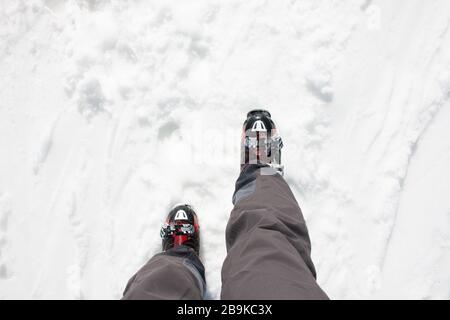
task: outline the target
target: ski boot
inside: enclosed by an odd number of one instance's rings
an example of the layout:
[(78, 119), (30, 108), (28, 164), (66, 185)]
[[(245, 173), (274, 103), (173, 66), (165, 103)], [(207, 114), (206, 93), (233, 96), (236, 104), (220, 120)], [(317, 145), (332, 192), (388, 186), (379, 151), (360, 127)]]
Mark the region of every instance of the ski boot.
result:
[(247, 165), (255, 164), (270, 167), (283, 176), (284, 168), (281, 164), (281, 150), (283, 146), (283, 143), (275, 124), (271, 118), (271, 114), (265, 110), (257, 109), (249, 112), (243, 126), (243, 130), (241, 144), (241, 170)]
[(160, 233), (161, 235), (163, 252), (175, 247), (186, 246), (192, 248), (199, 256), (200, 250), (200, 239), (198, 218), (193, 208), (189, 205), (185, 204), (186, 205), (177, 205), (170, 211)]

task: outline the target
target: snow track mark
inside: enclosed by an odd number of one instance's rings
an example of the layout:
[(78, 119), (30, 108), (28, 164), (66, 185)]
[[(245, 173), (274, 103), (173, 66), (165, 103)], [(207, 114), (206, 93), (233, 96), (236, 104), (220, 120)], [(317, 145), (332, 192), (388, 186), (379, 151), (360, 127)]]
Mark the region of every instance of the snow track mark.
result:
[(12, 211), (11, 207), (10, 198), (8, 195), (0, 193), (0, 280), (9, 278), (11, 275), (8, 265), (6, 256), (6, 252), (8, 243), (8, 237), (7, 239), (8, 231), (8, 225), (9, 221)]
[(72, 294), (74, 299), (83, 299), (84, 297), (82, 286), (82, 281), (85, 267), (86, 267), (89, 248), (89, 240), (86, 235), (86, 230), (83, 223), (83, 218), (78, 214), (76, 193), (73, 193), (69, 199), (68, 208), (69, 212), (68, 217), (72, 234), (75, 240), (77, 248), (76, 254), (77, 258), (77, 263), (71, 266), (67, 270), (67, 284), (69, 289)]

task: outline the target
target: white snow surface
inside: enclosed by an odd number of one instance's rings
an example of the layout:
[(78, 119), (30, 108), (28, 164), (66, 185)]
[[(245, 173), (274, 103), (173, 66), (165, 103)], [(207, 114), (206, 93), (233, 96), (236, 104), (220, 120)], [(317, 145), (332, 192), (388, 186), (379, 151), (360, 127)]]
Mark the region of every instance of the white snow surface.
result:
[(170, 207), (184, 201), (198, 209), (202, 233), (202, 255), (207, 271), (208, 299), (220, 299), (221, 265), (226, 255), (225, 228), (232, 207), (231, 198), (239, 171), (239, 144), (241, 128), (247, 110), (260, 107), (270, 109), (284, 139), (285, 176), (301, 206), (309, 227), (319, 284), (333, 299), (450, 299), (450, 0), (308, 0), (274, 1), (252, 0), (159, 1), (105, 0), (0, 0), (0, 299), (119, 299), (128, 279), (160, 248), (159, 229)]

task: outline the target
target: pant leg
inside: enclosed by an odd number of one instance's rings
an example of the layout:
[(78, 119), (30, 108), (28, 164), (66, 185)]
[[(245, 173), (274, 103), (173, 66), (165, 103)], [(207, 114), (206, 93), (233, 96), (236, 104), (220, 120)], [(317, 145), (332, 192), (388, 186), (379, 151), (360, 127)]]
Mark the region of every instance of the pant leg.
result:
[(230, 300), (235, 299), (296, 299), (329, 299), (317, 284), (315, 268), (311, 259), (311, 245), (306, 225), (301, 210), (290, 189), (282, 176), (273, 172), (268, 175), (261, 174), (261, 171), (270, 171), (270, 168), (253, 165), (248, 165), (243, 170), (236, 184), (236, 191), (233, 197), (234, 208), (230, 216), (226, 231), (227, 256), (224, 262), (222, 270), (222, 299)]
[(203, 299), (206, 286), (204, 271), (204, 267), (194, 250), (188, 247), (180, 246), (162, 253), (155, 256), (130, 279), (125, 289), (122, 300), (199, 300)]

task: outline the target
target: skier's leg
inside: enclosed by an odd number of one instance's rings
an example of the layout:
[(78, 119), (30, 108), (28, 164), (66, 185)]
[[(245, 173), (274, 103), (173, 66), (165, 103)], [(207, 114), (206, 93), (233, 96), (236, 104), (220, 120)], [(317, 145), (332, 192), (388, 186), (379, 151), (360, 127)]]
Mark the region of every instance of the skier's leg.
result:
[(281, 164), (281, 150), (283, 143), (270, 113), (265, 110), (254, 110), (249, 112), (243, 126), (243, 133), (241, 147), (241, 173), (238, 179), (233, 200), (234, 207), (226, 229), (226, 241), (228, 254), (222, 268), (222, 298), (227, 299), (327, 299), (327, 296), (316, 283), (316, 273), (311, 257), (311, 246), (307, 228), (299, 206), (289, 187), (281, 175), (283, 168)]
[(271, 168), (258, 165), (246, 165), (243, 169), (236, 185), (236, 189), (233, 199), (235, 206), (231, 214), (226, 231), (226, 241), (228, 253), (222, 268), (222, 299), (327, 299), (327, 295), (322, 290), (316, 282), (316, 273), (311, 257), (311, 246), (307, 228), (300, 208), (288, 185), (279, 173), (271, 172)]
[(204, 267), (196, 253), (192, 248), (185, 246), (177, 246), (162, 253), (155, 256), (131, 278), (127, 285), (122, 299), (127, 300), (198, 300), (203, 299), (206, 285), (205, 286)]
[(165, 223), (161, 230), (163, 252), (155, 256), (131, 278), (126, 287), (123, 297), (124, 300), (137, 299), (137, 300), (152, 299), (161, 299), (178, 300), (182, 299), (193, 300), (203, 299), (206, 286), (204, 266), (199, 258), (200, 246), (200, 242), (199, 225), (197, 215), (192, 207), (188, 205), (178, 205), (171, 210), (168, 215)]

